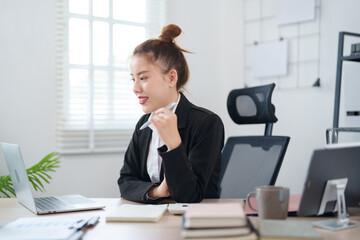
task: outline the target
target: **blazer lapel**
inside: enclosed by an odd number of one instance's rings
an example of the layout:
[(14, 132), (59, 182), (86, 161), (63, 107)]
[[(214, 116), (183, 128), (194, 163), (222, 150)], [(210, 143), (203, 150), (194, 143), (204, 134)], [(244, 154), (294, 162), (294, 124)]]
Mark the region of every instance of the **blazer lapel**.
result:
[(177, 107), (175, 112), (177, 116), (178, 122), (178, 129), (181, 129), (186, 127), (186, 121), (187, 119), (190, 106), (191, 103), (188, 100), (182, 93), (180, 93), (181, 95), (180, 101), (178, 106)]
[(143, 149), (140, 149), (141, 155), (140, 157), (141, 161), (141, 168), (145, 173), (150, 182), (150, 177), (148, 176), (147, 169), (147, 161), (150, 144), (151, 139), (152, 135), (152, 131), (150, 128), (146, 128), (146, 129), (141, 130), (142, 132), (140, 133), (145, 135), (141, 138), (141, 142), (139, 148), (141, 148)]

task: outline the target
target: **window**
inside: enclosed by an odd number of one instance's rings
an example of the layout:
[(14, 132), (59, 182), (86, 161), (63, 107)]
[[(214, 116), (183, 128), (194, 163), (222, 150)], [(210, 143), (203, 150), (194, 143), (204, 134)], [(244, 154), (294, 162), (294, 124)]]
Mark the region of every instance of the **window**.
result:
[(58, 0), (56, 5), (57, 13), (56, 45), (57, 51), (57, 57), (56, 61), (58, 110), (56, 134), (58, 150), (62, 153), (113, 152), (124, 151), (127, 147), (137, 120), (143, 113), (137, 99), (132, 91), (132, 84), (128, 67), (131, 54), (135, 46), (147, 39), (158, 36), (164, 23), (164, 0)]

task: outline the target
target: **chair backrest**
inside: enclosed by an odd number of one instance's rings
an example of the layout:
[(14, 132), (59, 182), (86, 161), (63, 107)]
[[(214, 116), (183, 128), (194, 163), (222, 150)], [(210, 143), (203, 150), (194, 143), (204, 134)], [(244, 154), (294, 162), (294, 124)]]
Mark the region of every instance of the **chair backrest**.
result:
[(241, 137), (230, 137), (227, 141), (223, 150), (222, 155), (220, 178), (220, 198), (246, 198), (247, 194), (255, 190), (255, 186), (270, 185), (274, 185), (276, 181), (290, 138), (285, 136), (245, 136)]
[(266, 124), (265, 129), (265, 135), (271, 136), (272, 132), (272, 128), (273, 124), (278, 120), (275, 115), (275, 106), (271, 102), (272, 92), (275, 87), (274, 83), (266, 85), (246, 88), (240, 89), (235, 89), (230, 92), (227, 101), (227, 108), (230, 116), (233, 121), (238, 124), (258, 124), (262, 123)]
[(265, 131), (264, 135), (256, 136), (243, 136), (231, 137), (228, 139), (222, 152), (222, 159), (219, 186), (221, 198), (245, 198), (249, 192), (254, 191), (256, 186), (267, 185), (274, 185), (276, 181), (290, 138), (286, 136), (272, 136), (272, 131), (273, 123), (278, 122), (275, 113), (275, 108), (271, 101), (272, 94), (275, 84), (271, 84), (262, 86), (232, 90), (229, 94), (227, 104), (229, 114), (233, 121), (238, 124), (265, 124)]

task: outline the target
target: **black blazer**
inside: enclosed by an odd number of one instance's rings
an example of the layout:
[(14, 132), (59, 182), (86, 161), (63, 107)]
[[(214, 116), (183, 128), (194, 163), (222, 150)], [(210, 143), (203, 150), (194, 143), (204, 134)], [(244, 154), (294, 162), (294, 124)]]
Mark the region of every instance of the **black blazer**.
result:
[[(220, 117), (206, 109), (195, 106), (182, 94), (176, 110), (178, 121), (178, 128), (182, 142), (179, 147), (167, 152), (166, 144), (158, 149), (159, 153), (163, 160), (160, 177), (162, 182), (165, 173), (171, 198), (177, 202), (199, 202), (206, 198), (219, 198), (218, 184), (220, 169), (221, 153), (224, 143), (224, 127)], [(118, 183), (122, 197), (131, 201), (153, 203), (159, 202), (164, 199), (150, 200), (146, 198), (146, 193), (154, 186), (161, 183), (152, 183), (147, 172), (147, 160), (152, 131), (150, 128), (139, 131), (140, 126), (148, 120), (150, 114), (145, 114), (138, 122), (127, 150), (124, 159), (124, 164), (120, 172), (120, 177)]]

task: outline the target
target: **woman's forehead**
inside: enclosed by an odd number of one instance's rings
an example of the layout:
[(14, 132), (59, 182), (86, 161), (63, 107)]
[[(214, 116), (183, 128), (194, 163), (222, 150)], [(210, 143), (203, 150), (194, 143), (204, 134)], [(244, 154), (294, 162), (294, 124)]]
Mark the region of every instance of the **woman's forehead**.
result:
[(136, 75), (140, 74), (144, 72), (161, 71), (160, 67), (156, 64), (149, 60), (146, 56), (142, 55), (135, 55), (134, 57), (133, 55), (130, 65), (131, 73), (132, 75)]

